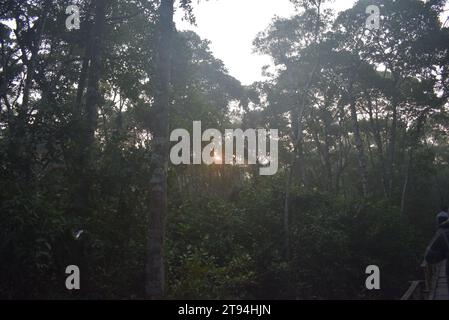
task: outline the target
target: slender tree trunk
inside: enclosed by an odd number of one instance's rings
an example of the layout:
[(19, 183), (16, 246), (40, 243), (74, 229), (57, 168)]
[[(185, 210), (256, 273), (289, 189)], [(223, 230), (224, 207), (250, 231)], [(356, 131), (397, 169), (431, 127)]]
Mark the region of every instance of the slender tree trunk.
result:
[(397, 107), (393, 106), (392, 124), (390, 137), (390, 141), (388, 153), (388, 193), (391, 198), (393, 191), (393, 183), (395, 155), (396, 143), (397, 121)]
[[(104, 35), (106, 8), (107, 0), (95, 0), (95, 13), (92, 32), (90, 34), (91, 39), (88, 40), (90, 56), (85, 58), (83, 64), (83, 68), (78, 90), (76, 103), (80, 103), (75, 111), (82, 118), (76, 117), (76, 121), (77, 125), (76, 129), (80, 131), (77, 135), (77, 149), (75, 152), (75, 185), (73, 205), (73, 210), (76, 215), (80, 215), (85, 218), (90, 215), (90, 205), (89, 201), (91, 186), (92, 151), (95, 138), (95, 132), (97, 125), (97, 115), (102, 99), (99, 87), (102, 71), (101, 65), (102, 57), (102, 40)], [(81, 103), (82, 94), (87, 80), (87, 89), (84, 108)]]
[[(75, 109), (74, 111), (77, 116), (77, 120), (80, 120), (83, 112), (82, 98), (85, 90), (88, 77), (89, 66), (89, 62), (92, 54), (91, 49), (95, 45), (94, 38), (91, 33), (96, 31), (92, 29), (91, 22), (87, 20), (83, 23), (86, 27), (86, 32), (85, 36), (87, 40), (85, 43), (83, 62), (82, 63), (79, 80), (78, 79), (77, 93), (75, 103)], [(90, 15), (92, 11), (92, 7), (93, 3), (90, 4), (88, 11), (88, 15)]]
[(291, 172), (288, 174), (286, 188), (286, 192), (284, 206), (283, 224), (284, 240), (283, 238), (284, 243), (283, 244), (284, 256), (287, 261), (290, 259), (290, 242), (289, 229), (290, 231), (289, 224), (289, 218), (290, 196), (290, 190), (292, 182), (292, 176)]
[(379, 163), (381, 168), (382, 174), (382, 181), (384, 196), (387, 197), (388, 193), (387, 175), (386, 170), (382, 139), (379, 128), (377, 116), (374, 120), (372, 101), (367, 94), (366, 98), (368, 102), (369, 119), (373, 136), (378, 150), (377, 155)]
[[(285, 198), (283, 217), (284, 249), (286, 261), (290, 260), (289, 219), (290, 191), (291, 190), (293, 167), (294, 169), (299, 162), (300, 167), (299, 170), (304, 170), (302, 155), (303, 152), (302, 147), (303, 115), (305, 111), (310, 88), (316, 73), (320, 64), (320, 52), (318, 49), (317, 59), (313, 67), (306, 85), (302, 94), (297, 112), (296, 111), (292, 113), (292, 120), (293, 124), (292, 128), (293, 132), (293, 143), (294, 147), (293, 152), (293, 158), (290, 165), (290, 170), (287, 170), (287, 174)], [(321, 43), (320, 35), (321, 13), (321, 0), (316, 1), (317, 9), (317, 19), (315, 27), (315, 31), (314, 40), (317, 45)], [(296, 131), (295, 128), (295, 121), (296, 123)]]
[(329, 135), (330, 129), (331, 116), (327, 108), (328, 106), (326, 105), (323, 111), (324, 119), (323, 124), (324, 122), (324, 158), (326, 170), (328, 178), (328, 187), (330, 192), (334, 191), (333, 190), (333, 174), (331, 158), (330, 149), (331, 144), (331, 140)]
[(101, 104), (102, 97), (100, 92), (99, 85), (102, 71), (101, 61), (102, 63), (102, 46), (104, 34), (106, 9), (107, 0), (95, 0), (96, 2), (94, 27), (92, 40), (93, 40), (91, 51), (86, 96), (85, 121), (87, 127), (86, 134), (86, 148), (90, 148), (93, 144), (95, 131), (97, 126), (98, 110)]
[[(342, 115), (344, 112), (342, 107), (338, 115), (339, 132), (338, 141), (339, 149), (338, 147), (339, 152), (338, 165), (336, 172), (335, 179), (335, 195), (340, 195), (342, 176), (347, 164), (347, 152), (346, 154), (347, 149), (345, 146), (345, 138), (344, 136), (346, 131), (343, 125), (344, 119)], [(344, 184), (343, 187), (344, 190)]]
[(411, 143), (409, 151), (406, 165), (404, 182), (403, 184), (401, 198), (401, 215), (405, 216), (405, 211), (406, 199), (407, 191), (410, 180), (411, 169), (415, 152), (418, 147), (421, 130), (424, 124), (426, 114), (429, 109), (430, 108), (426, 108), (420, 115), (417, 120), (417, 123), (415, 132), (411, 139)]
[(350, 82), (348, 90), (349, 99), (351, 116), (354, 128), (354, 135), (357, 152), (358, 167), (361, 181), (362, 189), (362, 195), (366, 198), (368, 194), (368, 183), (366, 163), (366, 159), (363, 147), (363, 142), (361, 136), (360, 129), (357, 117), (356, 102), (355, 98), (353, 95), (353, 84), (354, 83)]
[(164, 252), (165, 226), (167, 211), (167, 177), (169, 146), (169, 109), (171, 70), (171, 63), (172, 41), (174, 30), (173, 16), (174, 12), (174, 0), (162, 0), (159, 9), (159, 15), (156, 66), (154, 103), (153, 107), (154, 113), (154, 118), (152, 122), (152, 131), (153, 135), (152, 146), (152, 167), (153, 171), (151, 179), (150, 210), (146, 264), (145, 271), (145, 297), (148, 299), (160, 299), (164, 297), (165, 289), (165, 265)]
[(89, 47), (85, 49), (86, 52), (84, 58), (83, 56), (83, 61), (80, 76), (78, 83), (77, 94), (75, 104), (75, 108), (74, 112), (76, 115), (78, 121), (81, 117), (82, 113), (82, 99), (83, 95), (86, 85), (87, 78), (87, 74), (89, 63)]
[[(287, 171), (286, 189), (285, 196), (284, 208), (283, 217), (283, 236), (284, 234), (283, 246), (284, 256), (287, 261), (290, 259), (290, 227), (289, 218), (290, 214), (289, 210), (290, 204), (290, 192), (294, 174), (295, 168), (301, 176), (301, 179), (304, 184), (304, 178), (301, 173), (303, 169), (302, 155), (301, 157), (302, 151), (301, 147), (303, 138), (303, 116), (305, 105), (306, 105), (305, 94), (304, 95), (302, 105), (298, 113), (292, 113), (298, 116), (297, 120), (296, 125), (292, 126), (297, 129), (293, 132), (294, 136), (294, 143), (293, 158), (291, 161), (290, 167)], [(307, 87), (307, 91), (309, 90), (310, 84)]]
[[(88, 79), (81, 79), (78, 94), (81, 92), (81, 99), (83, 87), (87, 80), (87, 86), (85, 104), (83, 110), (75, 110), (76, 114), (81, 113), (81, 118), (76, 117), (81, 121), (80, 126), (76, 129), (80, 130), (78, 143), (79, 149), (75, 152), (79, 153), (79, 162), (76, 166), (75, 172), (79, 174), (79, 177), (75, 177), (76, 184), (74, 197), (73, 210), (76, 217), (81, 218), (81, 228), (89, 228), (88, 222), (93, 213), (93, 202), (92, 197), (93, 183), (92, 167), (93, 169), (93, 151), (95, 139), (95, 133), (97, 126), (97, 114), (102, 101), (99, 85), (102, 75), (102, 49), (106, 19), (106, 12), (108, 0), (95, 0), (95, 13), (92, 32), (88, 41), (90, 45), (88, 61), (90, 62), (87, 69), (82, 71), (88, 74), (80, 76)], [(88, 261), (89, 257), (89, 244), (85, 239), (81, 250), (80, 267), (83, 271), (83, 295), (91, 298), (92, 290), (91, 272)], [(83, 63), (83, 67), (88, 65), (86, 58)], [(82, 103), (80, 98), (79, 102), (81, 107)]]
[(401, 215), (404, 216), (405, 212), (406, 197), (410, 176), (410, 170), (413, 159), (413, 150), (414, 149), (410, 148), (408, 158), (406, 165), (405, 176), (401, 197)]
[[(387, 168), (388, 196), (391, 197), (393, 192), (394, 184), (394, 174), (396, 146), (397, 132), (398, 110), (398, 98), (395, 92), (392, 99), (392, 123), (390, 133), (390, 139), (388, 147), (388, 161)], [(394, 75), (394, 79), (395, 84), (394, 85), (395, 91), (398, 90), (398, 76)]]

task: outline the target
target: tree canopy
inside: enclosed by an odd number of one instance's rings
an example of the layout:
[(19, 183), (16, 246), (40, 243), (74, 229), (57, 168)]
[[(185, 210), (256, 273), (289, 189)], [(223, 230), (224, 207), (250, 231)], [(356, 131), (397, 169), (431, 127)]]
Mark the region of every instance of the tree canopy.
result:
[[(0, 2), (0, 222), (0, 299), (66, 298), (113, 299), (169, 298), (202, 299), (381, 299), (399, 298), (415, 275), (426, 245), (435, 230), (435, 214), (449, 199), (449, 29), (441, 19), (446, 0), (358, 0), (351, 9), (336, 13), (322, 0), (294, 0), (295, 10), (289, 18), (276, 17), (254, 40), (254, 52), (271, 56), (274, 68), (265, 80), (246, 86), (229, 73), (224, 63), (213, 55), (209, 41), (190, 31), (178, 31), (173, 20), (174, 11), (182, 9), (189, 21), (195, 24), (195, 4), (188, 0), (35, 0), (17, 1), (7, 0)], [(180, 127), (191, 132), (193, 121), (201, 121), (204, 128), (229, 129), (270, 128), (279, 130), (279, 170), (274, 176), (259, 176), (258, 166), (214, 164), (210, 165), (172, 165), (168, 159), (169, 131)], [(382, 290), (366, 291), (364, 269), (369, 265), (378, 265), (382, 271)], [(69, 291), (64, 287), (67, 265), (79, 265), (82, 275), (81, 290)], [(76, 4), (80, 10), (80, 29), (66, 30), (67, 6)], [(376, 5), (380, 10), (379, 29), (366, 27), (366, 7)]]

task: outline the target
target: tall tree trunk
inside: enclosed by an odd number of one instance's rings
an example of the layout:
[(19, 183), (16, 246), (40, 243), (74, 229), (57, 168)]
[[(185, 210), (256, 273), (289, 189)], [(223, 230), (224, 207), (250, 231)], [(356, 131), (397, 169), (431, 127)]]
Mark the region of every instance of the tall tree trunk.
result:
[[(88, 59), (84, 59), (83, 67), (87, 67), (87, 60), (90, 62), (87, 69), (81, 71), (87, 74), (82, 75), (80, 81), (81, 88), (87, 80), (87, 86), (85, 104), (83, 110), (75, 110), (76, 114), (81, 113), (81, 119), (76, 115), (76, 121), (81, 120), (77, 129), (81, 131), (77, 136), (77, 144), (78, 148), (75, 156), (80, 160), (75, 165), (75, 177), (74, 198), (72, 206), (72, 213), (79, 220), (80, 228), (89, 228), (87, 224), (93, 213), (92, 191), (93, 187), (92, 173), (93, 163), (93, 151), (95, 139), (95, 133), (97, 126), (97, 114), (102, 101), (99, 85), (102, 75), (102, 50), (105, 26), (106, 24), (106, 12), (108, 0), (95, 0), (95, 12), (93, 24), (93, 29), (89, 36), (91, 37), (88, 41), (90, 47)], [(78, 257), (84, 280), (82, 284), (84, 297), (90, 297), (91, 292), (90, 270), (88, 260), (89, 255), (88, 250), (89, 246), (87, 242), (83, 242), (80, 252), (81, 256)], [(76, 103), (81, 103), (78, 107), (82, 106), (81, 100), (82, 96), (82, 91), (78, 90)]]
[[(387, 172), (388, 192), (388, 196), (391, 197), (393, 192), (394, 186), (394, 180), (395, 160), (396, 146), (397, 132), (398, 110), (398, 98), (396, 93), (394, 93), (392, 99), (392, 123), (390, 133), (390, 139), (388, 147), (388, 152), (387, 156), (388, 156)], [(394, 73), (394, 85), (395, 91), (399, 90), (399, 83), (398, 76)]]
[[(99, 87), (102, 71), (101, 65), (102, 57), (102, 41), (104, 34), (106, 10), (107, 0), (95, 0), (95, 13), (93, 25), (93, 29), (89, 36), (92, 38), (87, 41), (90, 47), (88, 59), (84, 58), (82, 73), (79, 86), (84, 87), (87, 80), (87, 88), (85, 104), (81, 110), (75, 110), (76, 113), (80, 113), (81, 118), (76, 116), (76, 123), (80, 125), (75, 128), (80, 131), (77, 135), (77, 149), (75, 152), (75, 178), (76, 184), (74, 192), (73, 209), (76, 215), (80, 215), (85, 218), (90, 215), (90, 205), (89, 201), (91, 186), (91, 174), (93, 145), (95, 138), (95, 132), (97, 125), (97, 115), (102, 99)], [(81, 103), (82, 93), (83, 89), (79, 87), (76, 103)], [(82, 104), (77, 107), (81, 108)]]
[(411, 167), (412, 167), (415, 152), (418, 147), (419, 143), (419, 139), (421, 134), (421, 131), (425, 121), (426, 114), (430, 108), (429, 107), (422, 111), (417, 120), (416, 130), (411, 138), (410, 149), (409, 147), (408, 157), (405, 170), (405, 176), (403, 185), (402, 189), (401, 200), (401, 215), (403, 216), (405, 213), (406, 198), (408, 186), (410, 182)]
[(339, 128), (338, 141), (338, 149), (339, 151), (338, 164), (335, 176), (335, 194), (339, 195), (342, 188), (345, 195), (345, 186), (343, 182), (343, 174), (348, 164), (348, 155), (352, 146), (348, 143), (349, 139), (345, 126), (343, 125), (345, 121), (344, 114), (346, 114), (342, 105), (338, 113), (338, 124)]
[(361, 181), (362, 189), (362, 193), (363, 197), (367, 197), (368, 193), (368, 183), (366, 163), (366, 159), (363, 147), (363, 142), (361, 136), (360, 129), (357, 117), (356, 101), (353, 92), (353, 84), (351, 80), (350, 82), (348, 90), (350, 108), (351, 118), (353, 123), (355, 143), (357, 152), (358, 167)]
[[(82, 210), (82, 214), (87, 215), (88, 208), (87, 199), (90, 187), (90, 176), (89, 169), (91, 166), (92, 149), (95, 139), (95, 131), (97, 127), (97, 120), (98, 110), (102, 102), (102, 98), (99, 87), (100, 80), (102, 76), (102, 49), (106, 19), (106, 12), (108, 0), (96, 0), (92, 2), (95, 6), (93, 26), (88, 28), (86, 46), (76, 97), (74, 108), (76, 128), (79, 132), (76, 133), (76, 143), (78, 148), (75, 152), (74, 164), (75, 168), (75, 178), (78, 182), (79, 189), (74, 192), (77, 199), (74, 204), (75, 207)], [(85, 104), (83, 104), (82, 97), (87, 84)]]
[(159, 9), (159, 14), (156, 65), (154, 103), (153, 107), (154, 113), (154, 119), (152, 119), (152, 131), (153, 135), (152, 146), (152, 170), (150, 198), (150, 217), (148, 232), (147, 254), (145, 272), (145, 297), (148, 299), (159, 299), (163, 298), (165, 289), (165, 269), (164, 248), (166, 213), (167, 215), (167, 175), (169, 147), (169, 109), (171, 70), (171, 63), (172, 41), (174, 30), (173, 16), (174, 12), (174, 0), (162, 0)]
[(394, 170), (395, 154), (396, 144), (397, 122), (397, 107), (394, 102), (392, 118), (392, 125), (390, 135), (390, 140), (388, 154), (388, 193), (391, 198), (393, 191)]
[[(91, 23), (87, 18), (83, 25), (87, 27), (85, 27), (85, 36), (87, 40), (85, 43), (84, 54), (82, 61), (82, 65), (78, 82), (74, 113), (76, 114), (76, 121), (80, 120), (82, 116), (83, 110), (82, 98), (86, 87), (86, 83), (88, 78), (89, 64), (90, 59), (92, 54), (91, 50), (94, 45), (96, 45), (94, 41), (94, 36), (90, 33), (93, 32)], [(92, 12), (92, 7), (94, 3), (91, 3), (88, 9), (88, 16), (90, 16)]]
[(384, 155), (382, 139), (378, 123), (377, 115), (375, 120), (374, 118), (372, 101), (367, 93), (366, 93), (365, 98), (368, 102), (368, 107), (369, 119), (372, 133), (378, 150), (377, 155), (379, 163), (381, 168), (382, 174), (382, 178), (383, 192), (385, 197), (387, 197), (388, 193), (387, 175)]
[(89, 56), (90, 46), (88, 43), (88, 47), (85, 50), (85, 56), (83, 57), (83, 61), (81, 69), (80, 76), (78, 83), (77, 93), (75, 102), (75, 106), (74, 113), (76, 116), (76, 120), (80, 120), (82, 113), (82, 98), (85, 90), (87, 79), (87, 75), (89, 64)]
[(99, 87), (99, 83), (101, 78), (102, 46), (102, 40), (104, 36), (105, 23), (106, 7), (107, 0), (95, 0), (96, 4), (95, 13), (95, 19), (93, 28), (92, 45), (90, 55), (90, 63), (89, 67), (86, 97), (85, 117), (84, 119), (86, 127), (85, 147), (88, 152), (94, 141), (94, 136), (97, 125), (98, 109), (100, 106), (102, 98)]
[(401, 200), (401, 216), (404, 216), (405, 212), (405, 208), (407, 191), (408, 186), (410, 178), (410, 171), (413, 159), (414, 151), (412, 147), (411, 147), (408, 154), (408, 157), (405, 170), (405, 177), (402, 189)]
[[(286, 188), (285, 195), (285, 199), (283, 217), (284, 251), (286, 260), (290, 260), (289, 219), (290, 191), (293, 178), (291, 176), (295, 167), (299, 164), (300, 166), (299, 171), (304, 170), (304, 166), (302, 164), (302, 154), (303, 152), (302, 147), (303, 115), (305, 111), (310, 88), (316, 73), (320, 64), (320, 52), (318, 49), (317, 59), (312, 69), (307, 83), (301, 96), (299, 105), (296, 111), (292, 113), (293, 148), (293, 157), (291, 161), (289, 170), (287, 170)], [(317, 44), (321, 43), (320, 35), (321, 13), (321, 0), (316, 1), (317, 17), (315, 28), (314, 42)], [(296, 123), (296, 130), (295, 127), (295, 121)]]
[(330, 133), (331, 123), (332, 116), (328, 109), (329, 107), (330, 99), (326, 98), (325, 105), (321, 107), (321, 111), (323, 119), (323, 123), (324, 127), (323, 126), (324, 138), (324, 146), (323, 150), (325, 167), (327, 175), (327, 187), (329, 192), (333, 192), (333, 174), (331, 158), (330, 149), (331, 143), (331, 139), (329, 133)]
[[(290, 167), (287, 171), (286, 189), (285, 196), (283, 218), (283, 233), (284, 237), (283, 242), (283, 248), (285, 260), (290, 260), (290, 225), (289, 221), (290, 193), (292, 183), (295, 170), (296, 169), (301, 176), (302, 182), (304, 182), (304, 178), (301, 173), (304, 170), (303, 165), (302, 151), (303, 131), (303, 115), (306, 104), (307, 93), (304, 93), (302, 99), (301, 106), (298, 113), (293, 112), (293, 115), (297, 115), (297, 119), (293, 119), (291, 120), (297, 124), (292, 126), (294, 128), (293, 137), (294, 142), (293, 157), (291, 161)], [(306, 90), (308, 92), (313, 76), (312, 76)]]

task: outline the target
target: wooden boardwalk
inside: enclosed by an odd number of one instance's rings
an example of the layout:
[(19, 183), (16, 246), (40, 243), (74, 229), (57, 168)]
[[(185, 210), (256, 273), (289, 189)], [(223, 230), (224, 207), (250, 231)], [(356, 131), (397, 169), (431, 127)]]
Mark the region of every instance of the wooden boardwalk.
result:
[(429, 299), (432, 300), (449, 300), (448, 284), (446, 274), (445, 267), (445, 263), (443, 263), (439, 265), (438, 277), (436, 280), (436, 284), (432, 294), (430, 295)]
[(422, 270), (423, 270), (424, 280), (418, 280), (412, 281), (409, 288), (406, 293), (402, 296), (401, 300), (449, 300), (449, 295), (445, 264), (446, 264), (446, 260), (438, 264), (429, 265), (424, 261), (421, 266)]

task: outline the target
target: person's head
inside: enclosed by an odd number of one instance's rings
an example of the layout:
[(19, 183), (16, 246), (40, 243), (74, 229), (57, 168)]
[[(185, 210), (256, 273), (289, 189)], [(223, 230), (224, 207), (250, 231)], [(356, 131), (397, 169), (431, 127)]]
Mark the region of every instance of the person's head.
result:
[(438, 225), (440, 225), (447, 222), (449, 219), (448, 206), (444, 205), (441, 207), (441, 211), (437, 216), (437, 221)]

